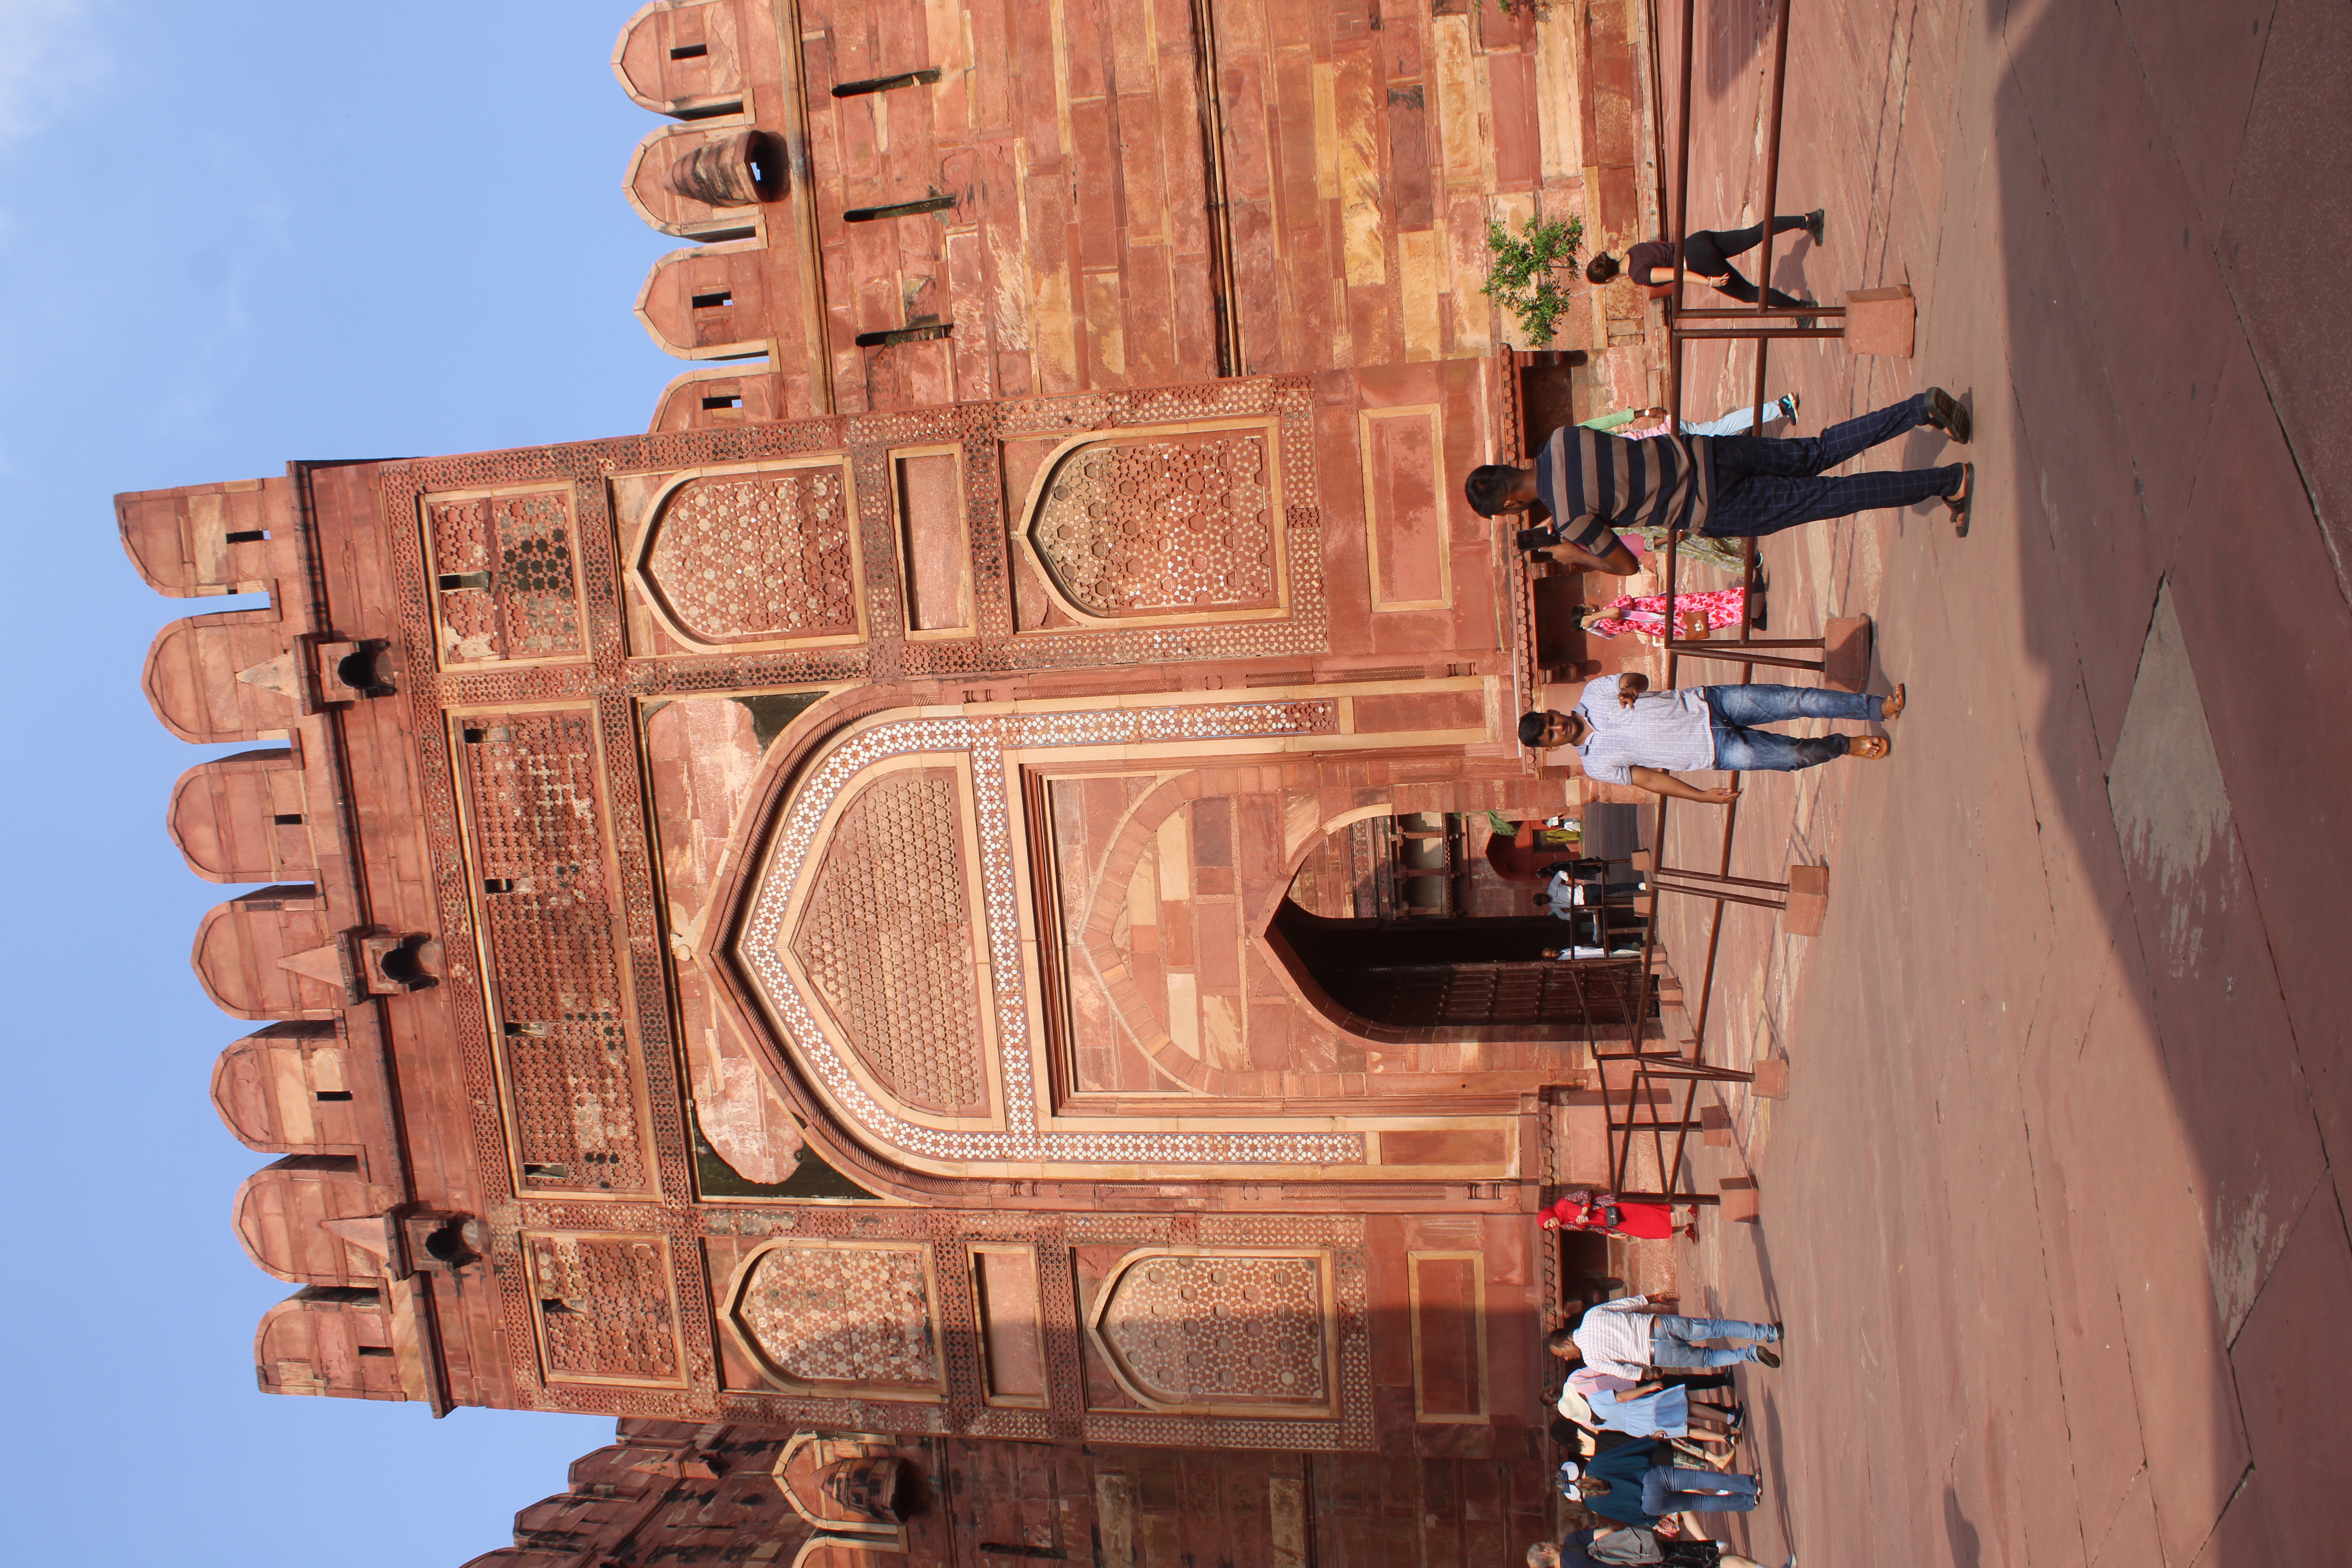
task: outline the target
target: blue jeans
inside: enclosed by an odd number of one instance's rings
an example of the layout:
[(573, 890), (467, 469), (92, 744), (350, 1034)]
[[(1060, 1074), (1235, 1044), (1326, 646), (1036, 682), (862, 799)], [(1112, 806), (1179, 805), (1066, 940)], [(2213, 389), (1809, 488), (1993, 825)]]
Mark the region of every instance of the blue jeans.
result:
[(1710, 714), (1716, 750), (1715, 767), (1729, 771), (1791, 771), (1814, 766), (1847, 753), (1850, 737), (1841, 734), (1811, 738), (1793, 737), (1751, 727), (1797, 718), (1856, 719), (1875, 721), (1883, 717), (1884, 699), (1876, 695), (1769, 684), (1716, 685), (1701, 689)]
[[(1685, 435), (1718, 437), (1740, 434), (1749, 429), (1755, 421), (1755, 411), (1752, 405), (1744, 405), (1727, 412), (1713, 420), (1685, 422), (1680, 428)], [(1786, 417), (1787, 412), (1780, 399), (1775, 397), (1765, 404), (1765, 418), (1768, 423)]]
[(1805, 522), (1844, 516), (1868, 510), (1902, 507), (1951, 493), (1961, 479), (1959, 464), (1913, 470), (1881, 470), (1824, 478), (1822, 472), (1927, 422), (1925, 394), (1832, 426), (1812, 437), (1776, 438), (1742, 435), (1717, 437), (1709, 445), (1715, 478), (1712, 500), (1699, 531), (1712, 536), (1760, 536)]
[[(1749, 1511), (1757, 1506), (1758, 1479), (1748, 1475), (1692, 1468), (1656, 1466), (1644, 1472), (1642, 1484), (1642, 1506), (1644, 1512), (1661, 1517), (1678, 1511)], [(1720, 1489), (1733, 1495), (1718, 1495), (1713, 1489)]]
[(1769, 1342), (1780, 1337), (1773, 1325), (1745, 1321), (1696, 1318), (1663, 1313), (1653, 1318), (1652, 1365), (1663, 1368), (1719, 1367), (1754, 1360), (1756, 1347), (1753, 1343), (1735, 1349), (1705, 1347), (1694, 1342), (1701, 1340), (1734, 1338)]

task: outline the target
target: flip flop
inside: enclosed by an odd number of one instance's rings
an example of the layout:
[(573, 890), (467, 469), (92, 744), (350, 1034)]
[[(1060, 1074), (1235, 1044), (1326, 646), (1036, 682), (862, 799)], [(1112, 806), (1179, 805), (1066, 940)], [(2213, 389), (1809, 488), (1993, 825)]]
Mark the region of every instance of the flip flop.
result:
[(1882, 706), (1882, 721), (1897, 718), (1908, 704), (1906, 685), (1898, 683), (1892, 693), (1885, 699)]
[(1971, 437), (1972, 423), (1968, 410), (1942, 388), (1931, 386), (1926, 392), (1927, 423), (1947, 432), (1957, 444), (1968, 444)]
[(1872, 735), (1850, 738), (1848, 756), (1864, 760), (1884, 760), (1891, 752), (1891, 742), (1885, 736)]
[(1960, 493), (1956, 497), (1944, 497), (1957, 538), (1965, 538), (1969, 533), (1973, 498), (1973, 463), (1959, 464), (1963, 470)]

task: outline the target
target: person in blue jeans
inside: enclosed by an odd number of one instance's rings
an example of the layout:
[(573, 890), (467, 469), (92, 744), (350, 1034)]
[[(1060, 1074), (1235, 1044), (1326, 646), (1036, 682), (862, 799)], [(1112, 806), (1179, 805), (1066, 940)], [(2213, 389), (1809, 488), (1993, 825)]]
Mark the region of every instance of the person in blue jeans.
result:
[(1578, 1467), (1573, 1460), (1560, 1466), (1561, 1491), (1575, 1493), (1593, 1513), (1628, 1524), (1648, 1527), (1675, 1513), (1687, 1511), (1751, 1511), (1761, 1497), (1758, 1478), (1739, 1473), (1676, 1466), (1664, 1462), (1673, 1451), (1654, 1439), (1619, 1446)]
[[(1773, 1348), (1782, 1338), (1779, 1324), (1738, 1320), (1696, 1318), (1656, 1310), (1644, 1296), (1631, 1296), (1598, 1304), (1585, 1310), (1575, 1325), (1564, 1331), (1588, 1367), (1613, 1377), (1640, 1383), (1647, 1368), (1685, 1369), (1724, 1367), (1748, 1361), (1777, 1369), (1781, 1360)], [(1752, 1342), (1738, 1347), (1704, 1345), (1699, 1341), (1742, 1338)]]
[(1727, 804), (1738, 795), (1738, 782), (1714, 789), (1702, 789), (1674, 777), (1675, 772), (1714, 768), (1730, 771), (1796, 771), (1844, 756), (1875, 760), (1888, 755), (1892, 744), (1884, 735), (1793, 737), (1759, 726), (1797, 718), (1846, 719), (1877, 722), (1892, 721), (1903, 711), (1906, 699), (1901, 684), (1888, 696), (1768, 684), (1722, 685), (1651, 692), (1646, 675), (1633, 672), (1595, 679), (1583, 687), (1578, 704), (1567, 713), (1546, 709), (1523, 714), (1518, 726), (1519, 741), (1532, 749), (1575, 748), (1586, 776), (1601, 783), (1632, 784), (1663, 795), (1706, 804)]

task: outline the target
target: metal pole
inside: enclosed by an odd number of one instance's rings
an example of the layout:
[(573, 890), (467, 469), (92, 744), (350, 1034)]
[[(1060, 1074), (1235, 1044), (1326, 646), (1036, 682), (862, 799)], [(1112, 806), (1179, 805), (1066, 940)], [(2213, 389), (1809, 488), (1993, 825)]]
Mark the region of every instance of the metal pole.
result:
[(1658, 868), (1653, 876), (1678, 878), (1769, 890), (1786, 891), (1788, 884), (1784, 881), (1765, 880), (1712, 874), (1700, 871), (1674, 868)]
[[(1769, 310), (1771, 265), (1777, 209), (1777, 185), (1791, 0), (1778, 0), (1775, 49), (1769, 109), (1763, 203), (1763, 235), (1758, 273), (1756, 310), (1759, 316)], [(1762, 424), (1769, 347), (1759, 342), (1755, 371), (1753, 406), (1757, 426)]]
[(1744, 665), (1760, 664), (1779, 668), (1804, 671), (1818, 671), (1822, 667), (1818, 660), (1809, 660), (1785, 656), (1764, 654), (1748, 655), (1732, 650), (1740, 647), (1734, 642), (1715, 649), (1695, 648), (1686, 650), (1694, 657), (1739, 662)]
[(1696, 340), (1733, 340), (1764, 342), (1775, 339), (1842, 339), (1844, 335), (1843, 327), (1785, 328), (1766, 326), (1758, 328), (1727, 326), (1716, 328), (1675, 329), (1675, 340), (1677, 343)]
[(1670, 328), (1669, 381), (1667, 401), (1670, 434), (1678, 433), (1682, 412), (1681, 353), (1670, 327), (1680, 306), (1687, 229), (1696, 0), (1684, 0), (1679, 65), (1678, 150), (1675, 195), (1671, 233), (1675, 236), (1672, 289), (1667, 298), (1665, 317)]
[(1677, 319), (1727, 319), (1745, 321), (1759, 318), (1793, 318), (1804, 316), (1843, 316), (1845, 308), (1841, 305), (1813, 304), (1781, 307), (1760, 304), (1755, 307), (1742, 306), (1736, 308), (1692, 308), (1677, 311)]
[[(1717, 901), (1739, 903), (1769, 910), (1778, 912), (1785, 909), (1785, 901), (1710, 889), (1657, 882), (1654, 887), (1654, 891), (1678, 893), (1686, 896)], [(1704, 1022), (1706, 1000), (1703, 996), (1700, 1022)], [(1709, 952), (1713, 952), (1715, 932), (1711, 932)], [(1711, 980), (1712, 967), (1711, 961), (1707, 976)], [(1720, 912), (1718, 909), (1717, 922), (1718, 930)]]

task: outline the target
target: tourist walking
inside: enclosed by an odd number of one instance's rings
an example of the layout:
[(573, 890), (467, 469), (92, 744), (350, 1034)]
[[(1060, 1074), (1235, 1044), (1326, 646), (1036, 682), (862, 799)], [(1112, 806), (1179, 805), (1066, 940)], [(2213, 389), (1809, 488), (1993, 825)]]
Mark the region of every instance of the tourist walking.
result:
[(1491, 517), (1542, 510), (1550, 520), (1549, 530), (1522, 530), (1518, 543), (1575, 568), (1627, 575), (1638, 568), (1636, 557), (1616, 532), (1622, 529), (1679, 529), (1717, 539), (1764, 536), (1799, 524), (1941, 499), (1957, 531), (1965, 533), (1974, 489), (1972, 465), (1963, 463), (1916, 469), (1829, 474), (1862, 452), (1923, 426), (1943, 430), (1958, 445), (1969, 441), (1972, 424), (1965, 406), (1939, 387), (1804, 437), (1666, 436), (1632, 442), (1573, 426), (1554, 431), (1528, 468), (1492, 463), (1474, 468), (1465, 481), (1465, 496), (1475, 511)]
[(1892, 721), (1906, 706), (1906, 688), (1900, 684), (1887, 696), (1758, 683), (1649, 691), (1646, 674), (1632, 672), (1589, 681), (1572, 710), (1543, 710), (1522, 715), (1518, 739), (1530, 749), (1574, 748), (1586, 775), (1596, 782), (1633, 784), (1662, 795), (1705, 804), (1727, 805), (1739, 794), (1738, 783), (1706, 790), (1675, 778), (1675, 770), (1791, 771), (1816, 766), (1843, 755), (1875, 761), (1888, 755), (1892, 744), (1885, 736), (1792, 737), (1759, 726), (1799, 717)]
[[(1640, 1381), (1647, 1368), (1719, 1368), (1748, 1361), (1777, 1369), (1781, 1359), (1770, 1346), (1781, 1341), (1779, 1324), (1725, 1319), (1695, 1318), (1647, 1310), (1648, 1298), (1637, 1294), (1588, 1308), (1568, 1333), (1588, 1366), (1621, 1377)], [(1751, 1342), (1739, 1347), (1706, 1346), (1698, 1342), (1738, 1338)]]
[[(1606, 605), (1589, 612), (1583, 624), (1588, 634), (1611, 639), (1629, 632), (1644, 642), (1655, 642), (1669, 634), (1664, 595), (1620, 595)], [(1675, 630), (1683, 637), (1701, 636), (1705, 631), (1741, 626), (1750, 599), (1744, 586), (1732, 587), (1675, 595)], [(1765, 621), (1759, 592), (1754, 627), (1764, 628)]]
[(1728, 1458), (1743, 1415), (1695, 1415), (1686, 1390), (1658, 1378), (1639, 1384), (1587, 1367), (1580, 1367), (1570, 1374), (1555, 1407), (1571, 1422), (1592, 1429), (1621, 1432), (1636, 1436), (1661, 1436), (1719, 1447), (1723, 1453), (1701, 1458)]
[[(1655, 407), (1643, 410), (1622, 410), (1579, 422), (1580, 427), (1617, 434), (1622, 439), (1643, 439), (1666, 433), (1669, 422), (1666, 410)], [(1743, 404), (1708, 421), (1684, 421), (1679, 427), (1683, 435), (1718, 436), (1737, 434), (1748, 430), (1756, 423), (1755, 408)], [(1790, 392), (1766, 404), (1765, 421), (1795, 420), (1800, 402), (1799, 395)]]
[[(1645, 1568), (1654, 1564), (1673, 1568), (1762, 1568), (1759, 1563), (1708, 1539), (1661, 1538), (1648, 1528), (1612, 1523), (1570, 1532), (1560, 1543), (1538, 1542), (1526, 1552), (1527, 1568)], [(1793, 1553), (1784, 1568), (1796, 1568)]]
[[(1757, 286), (1742, 276), (1728, 259), (1756, 247), (1764, 239), (1764, 226), (1760, 224), (1732, 231), (1697, 231), (1688, 236), (1683, 247), (1685, 279), (1705, 284), (1741, 303), (1755, 304), (1758, 298)], [(1674, 242), (1660, 239), (1629, 247), (1622, 268), (1616, 258), (1605, 253), (1594, 257), (1585, 270), (1589, 283), (1604, 285), (1622, 272), (1654, 298), (1671, 298), (1676, 287)], [(1825, 209), (1817, 209), (1801, 216), (1775, 216), (1770, 224), (1773, 235), (1802, 231), (1819, 245), (1825, 223)], [(1815, 302), (1769, 289), (1770, 305), (1777, 308), (1796, 308)]]
[(1671, 1449), (1656, 1439), (1621, 1446), (1580, 1464), (1570, 1460), (1559, 1467), (1561, 1490), (1578, 1496), (1593, 1513), (1635, 1526), (1654, 1526), (1670, 1515), (1686, 1511), (1750, 1511), (1760, 1500), (1760, 1484), (1755, 1477), (1731, 1472), (1677, 1466), (1665, 1462), (1673, 1457)]
[[(1545, 1212), (1539, 1223), (1542, 1228), (1604, 1232), (1608, 1234), (1644, 1239), (1669, 1239), (1675, 1233), (1670, 1205), (1621, 1201), (1608, 1191), (1578, 1188), (1568, 1191)], [(1696, 1240), (1696, 1229), (1695, 1219), (1687, 1233)]]

